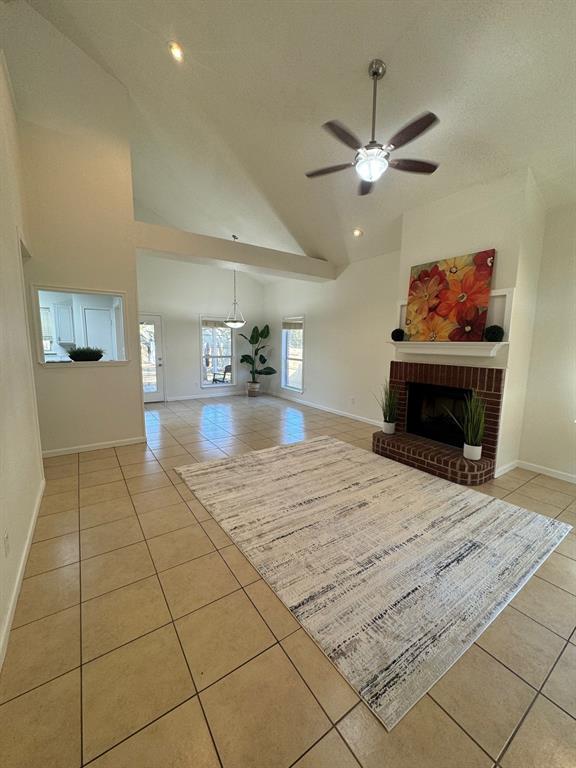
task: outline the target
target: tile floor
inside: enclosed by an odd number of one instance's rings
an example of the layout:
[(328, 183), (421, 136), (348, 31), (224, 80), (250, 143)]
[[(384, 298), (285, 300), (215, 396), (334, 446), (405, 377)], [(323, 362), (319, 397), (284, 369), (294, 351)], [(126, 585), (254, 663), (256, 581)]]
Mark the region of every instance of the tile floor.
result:
[[(230, 540), (180, 481), (172, 467), (328, 434), (370, 450), (371, 426), (277, 399), (234, 397), (147, 407), (148, 443), (46, 459), (46, 487), (0, 683), (0, 758), (3, 768), (72, 767), (89, 764), (95, 768), (359, 768), (574, 768), (576, 761), (576, 536), (571, 535), (473, 646), (391, 733), (387, 733), (307, 636)], [(576, 486), (522, 470), (514, 470), (479, 490), (576, 525)]]

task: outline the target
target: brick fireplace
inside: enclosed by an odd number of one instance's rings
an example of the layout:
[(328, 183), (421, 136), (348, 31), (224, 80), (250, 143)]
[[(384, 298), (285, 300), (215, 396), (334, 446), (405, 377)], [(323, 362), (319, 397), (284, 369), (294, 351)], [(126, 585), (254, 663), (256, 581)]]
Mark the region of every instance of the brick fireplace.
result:
[[(503, 369), (391, 361), (389, 381), (390, 386), (398, 395), (398, 414), (395, 434), (387, 435), (380, 431), (373, 434), (373, 449), (376, 453), (455, 482), (466, 485), (477, 485), (492, 479), (494, 475), (505, 371)], [(462, 454), (462, 440), (455, 434), (448, 416), (443, 423), (442, 415), (445, 402), (454, 413), (462, 396), (473, 391), (482, 399), (486, 407), (486, 428), (481, 459), (477, 461), (466, 460)]]

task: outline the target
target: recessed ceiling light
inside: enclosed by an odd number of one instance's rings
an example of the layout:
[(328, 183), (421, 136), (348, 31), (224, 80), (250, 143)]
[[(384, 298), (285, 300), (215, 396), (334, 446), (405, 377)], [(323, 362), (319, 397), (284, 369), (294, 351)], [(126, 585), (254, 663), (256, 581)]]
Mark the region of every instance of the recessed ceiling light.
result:
[(169, 47), (171, 54), (176, 61), (181, 62), (183, 61), (183, 51), (181, 47), (177, 42), (174, 41), (169, 44)]
[(359, 238), (363, 236), (364, 233), (363, 230), (359, 228), (355, 228), (353, 231), (353, 235), (355, 238)]

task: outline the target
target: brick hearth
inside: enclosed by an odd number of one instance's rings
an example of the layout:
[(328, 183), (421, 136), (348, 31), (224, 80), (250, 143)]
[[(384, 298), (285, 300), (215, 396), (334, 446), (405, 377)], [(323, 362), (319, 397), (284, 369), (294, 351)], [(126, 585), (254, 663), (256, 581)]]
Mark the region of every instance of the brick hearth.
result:
[[(398, 415), (395, 435), (388, 435), (377, 431), (373, 436), (373, 449), (376, 453), (455, 482), (466, 485), (477, 485), (492, 479), (494, 475), (504, 378), (504, 369), (400, 362), (391, 361), (389, 385), (398, 394)], [(481, 461), (472, 461), (464, 458), (461, 449), (406, 432), (408, 383), (433, 384), (474, 390), (486, 405), (486, 427)]]

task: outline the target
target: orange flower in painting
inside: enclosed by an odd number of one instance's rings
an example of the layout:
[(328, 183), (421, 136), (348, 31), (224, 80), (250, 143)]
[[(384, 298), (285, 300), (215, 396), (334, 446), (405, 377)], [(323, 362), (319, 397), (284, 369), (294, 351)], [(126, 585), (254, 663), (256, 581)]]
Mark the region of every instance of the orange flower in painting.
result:
[(427, 316), (429, 312), (437, 306), (440, 300), (439, 295), (446, 282), (441, 272), (437, 271), (432, 273), (422, 271), (417, 278), (411, 281), (409, 292), (408, 303), (411, 314), (423, 318)]
[(421, 320), (417, 326), (415, 335), (411, 336), (411, 340), (418, 341), (448, 341), (450, 334), (457, 326), (452, 320), (442, 317), (437, 314), (431, 313), (426, 318)]
[(478, 308), (487, 308), (490, 294), (489, 284), (483, 280), (478, 279), (475, 271), (470, 271), (463, 276), (461, 280), (451, 278), (448, 282), (448, 287), (440, 291), (440, 301), (435, 310), (438, 315), (449, 318), (453, 321), (457, 321), (457, 311)]

